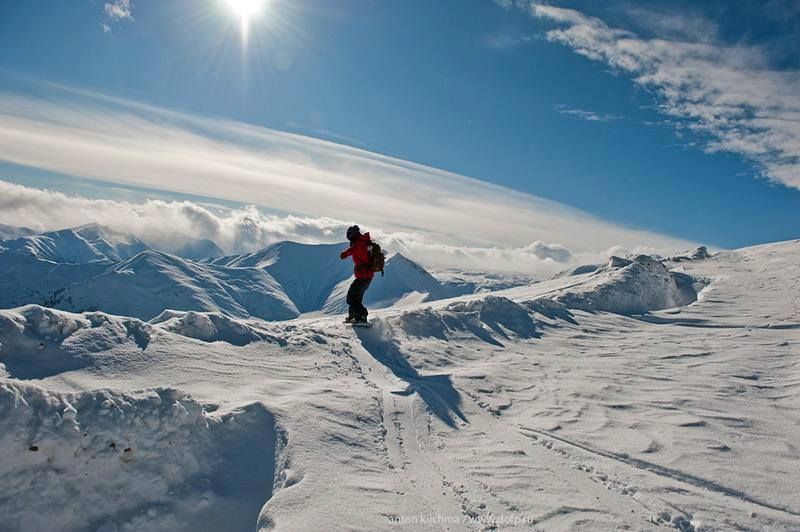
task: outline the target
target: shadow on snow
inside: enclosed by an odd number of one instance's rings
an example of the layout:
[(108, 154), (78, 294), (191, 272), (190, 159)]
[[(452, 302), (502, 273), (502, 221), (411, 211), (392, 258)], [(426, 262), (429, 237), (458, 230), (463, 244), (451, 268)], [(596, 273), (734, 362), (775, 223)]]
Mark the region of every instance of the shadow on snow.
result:
[(461, 402), (461, 396), (452, 383), (451, 376), (442, 374), (426, 376), (422, 375), (408, 362), (395, 341), (384, 338), (380, 331), (380, 327), (374, 327), (370, 329), (357, 329), (356, 332), (363, 347), (373, 358), (388, 368), (397, 377), (403, 380), (408, 384), (405, 390), (401, 392), (393, 392), (402, 395), (409, 395), (416, 392), (435, 416), (452, 428), (457, 428), (456, 418), (469, 422), (460, 408)]

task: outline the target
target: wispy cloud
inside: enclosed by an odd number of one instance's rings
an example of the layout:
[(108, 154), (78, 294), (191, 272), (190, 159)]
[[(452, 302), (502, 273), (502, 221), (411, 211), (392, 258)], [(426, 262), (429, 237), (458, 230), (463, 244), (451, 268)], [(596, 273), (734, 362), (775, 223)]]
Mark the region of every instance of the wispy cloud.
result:
[(334, 143), (235, 122), (184, 114), (120, 99), (63, 88), (52, 88), (42, 99), (25, 94), (0, 93), (0, 160), (55, 172), (116, 183), (255, 204), (276, 211), (308, 217), (353, 221), (392, 233), (424, 234), (427, 243), (460, 247), (497, 248), (520, 248), (537, 241), (561, 244), (576, 253), (599, 252), (617, 244), (631, 249), (644, 244), (656, 248), (683, 248), (690, 244), (681, 240), (605, 222), (574, 208), (452, 173)]
[(104, 12), (109, 19), (116, 22), (123, 20), (133, 20), (132, 11), (132, 5), (130, 0), (116, 0), (113, 2), (104, 4)]
[(719, 41), (719, 27), (716, 21), (705, 18), (701, 13), (690, 7), (679, 13), (660, 10), (639, 5), (628, 5), (623, 8), (623, 13), (633, 27), (647, 32), (662, 39), (666, 39), (710, 43)]
[(554, 108), (557, 112), (575, 117), (584, 120), (594, 122), (610, 122), (620, 120), (623, 118), (617, 115), (602, 113), (598, 113), (571, 107), (563, 104), (554, 105)]
[[(574, 10), (533, 3), (525, 8), (534, 16), (559, 26), (546, 32), (548, 40), (570, 46), (575, 52), (593, 60), (605, 63), (618, 71), (632, 75), (635, 83), (653, 91), (657, 97), (660, 111), (675, 121), (681, 128), (693, 131), (706, 140), (704, 146), (708, 152), (724, 151), (741, 155), (754, 163), (765, 177), (777, 183), (800, 189), (800, 71), (771, 68), (766, 52), (757, 46), (713, 44), (691, 37), (704, 29), (702, 24), (683, 34), (673, 32), (672, 38), (644, 38), (628, 30), (611, 27), (601, 20)], [(660, 26), (675, 29), (676, 22), (667, 20)]]

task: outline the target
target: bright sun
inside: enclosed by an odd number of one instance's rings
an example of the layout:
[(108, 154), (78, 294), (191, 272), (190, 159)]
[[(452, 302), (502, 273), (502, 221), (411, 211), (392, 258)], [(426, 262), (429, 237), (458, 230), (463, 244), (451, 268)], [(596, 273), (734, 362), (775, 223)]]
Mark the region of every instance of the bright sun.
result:
[(249, 20), (251, 18), (259, 13), (263, 7), (264, 0), (227, 0), (227, 2), (230, 7), (241, 19), (245, 25)]

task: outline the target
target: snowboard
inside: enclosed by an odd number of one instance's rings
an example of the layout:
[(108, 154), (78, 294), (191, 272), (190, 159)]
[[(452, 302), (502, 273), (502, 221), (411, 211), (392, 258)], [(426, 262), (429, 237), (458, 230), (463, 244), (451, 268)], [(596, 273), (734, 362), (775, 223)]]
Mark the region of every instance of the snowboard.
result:
[(369, 322), (351, 322), (345, 321), (342, 323), (349, 325), (353, 327), (357, 327), (368, 328), (372, 326), (373, 325)]

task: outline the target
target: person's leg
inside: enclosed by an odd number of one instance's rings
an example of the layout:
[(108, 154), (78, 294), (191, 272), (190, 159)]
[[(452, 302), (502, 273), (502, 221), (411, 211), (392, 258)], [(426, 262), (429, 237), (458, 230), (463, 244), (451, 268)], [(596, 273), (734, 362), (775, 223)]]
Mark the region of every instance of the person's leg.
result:
[(350, 286), (348, 290), (347, 295), (346, 301), (349, 307), (349, 311), (347, 320), (350, 321), (357, 319), (359, 315), (358, 305), (360, 304), (357, 295), (359, 288), (358, 284), (360, 279), (354, 279)]
[(363, 298), (365, 294), (371, 283), (371, 279), (363, 279), (358, 297), (358, 307), (359, 315), (360, 319), (366, 321), (368, 316), (368, 312), (367, 308), (363, 304)]
[(349, 306), (349, 319), (366, 319), (368, 312), (363, 303), (363, 297), (366, 290), (372, 281), (369, 279), (355, 279), (352, 283), (347, 294), (347, 302)]

